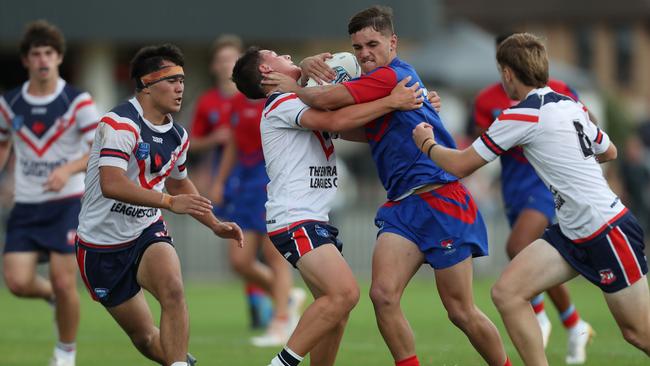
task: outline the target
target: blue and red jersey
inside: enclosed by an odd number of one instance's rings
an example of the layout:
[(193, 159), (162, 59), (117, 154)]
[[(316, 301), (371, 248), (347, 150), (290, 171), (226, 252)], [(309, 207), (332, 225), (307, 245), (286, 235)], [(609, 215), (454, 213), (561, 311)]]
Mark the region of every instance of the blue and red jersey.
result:
[[(520, 206), (522, 200), (527, 200), (530, 192), (536, 191), (551, 195), (548, 190), (524, 155), (521, 147), (515, 146), (500, 156), (502, 168), (501, 176), (502, 186), (502, 194), (507, 208)], [(486, 130), (503, 111), (516, 105), (520, 101), (513, 100), (508, 97), (501, 83), (495, 83), (482, 90), (475, 99), (472, 116), (474, 124), (481, 130)], [(548, 85), (554, 92), (564, 95), (578, 101), (577, 93), (563, 82), (558, 80), (549, 80)]]
[[(429, 184), (453, 182), (459, 180), (455, 176), (445, 171), (439, 167), (420, 151), (418, 146), (412, 143), (412, 131), (419, 122), (427, 122), (432, 125), (437, 142), (445, 147), (456, 148), (456, 144), (451, 135), (444, 126), (438, 114), (426, 99), (423, 106), (417, 110), (405, 111), (395, 111), (385, 115), (369, 123), (365, 127), (366, 136), (382, 183), (388, 194), (388, 200), (394, 200), (403, 196), (413, 189)], [(416, 82), (423, 84), (413, 67), (398, 58), (394, 58), (389, 65), (378, 68), (356, 79), (343, 83), (353, 97), (356, 103), (363, 103), (379, 99), (389, 95), (394, 87), (403, 79), (410, 75), (412, 78), (408, 86)]]

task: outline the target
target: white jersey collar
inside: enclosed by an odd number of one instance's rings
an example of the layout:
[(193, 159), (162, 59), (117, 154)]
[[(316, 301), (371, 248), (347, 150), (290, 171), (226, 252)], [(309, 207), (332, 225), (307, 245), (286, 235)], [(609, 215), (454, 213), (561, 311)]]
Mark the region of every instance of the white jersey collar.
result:
[(156, 125), (152, 123), (145, 118), (144, 118), (142, 106), (139, 102), (135, 96), (128, 101), (137, 109), (138, 113), (147, 126), (152, 130), (159, 133), (164, 133), (170, 130), (173, 126), (173, 119), (171, 114), (167, 114), (168, 123), (161, 125)]
[(28, 89), (30, 84), (29, 80), (24, 83), (21, 90), (22, 96), (26, 102), (32, 105), (45, 105), (50, 103), (56, 99), (63, 90), (66, 84), (66, 82), (61, 78), (59, 78), (54, 92), (48, 95), (40, 96), (35, 96), (28, 93)]

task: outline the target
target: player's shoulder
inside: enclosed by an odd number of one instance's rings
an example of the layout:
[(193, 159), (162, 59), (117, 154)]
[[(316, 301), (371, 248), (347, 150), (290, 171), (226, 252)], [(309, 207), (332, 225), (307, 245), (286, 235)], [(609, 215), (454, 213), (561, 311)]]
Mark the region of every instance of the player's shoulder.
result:
[(22, 86), (18, 86), (3, 93), (1, 96), (5, 101), (6, 103), (10, 104), (14, 101), (21, 96), (22, 90)]
[(291, 105), (300, 100), (296, 93), (274, 93), (269, 96), (265, 102), (264, 107), (263, 116), (266, 117), (271, 114), (279, 112), (278, 108), (281, 106), (286, 107)]
[(74, 86), (66, 82), (61, 92), (61, 95), (65, 96), (71, 102), (81, 98), (86, 99), (91, 99), (91, 98), (89, 93)]
[(139, 124), (140, 114), (134, 105), (128, 101), (125, 101), (112, 109), (101, 118), (101, 122), (108, 124), (115, 130), (125, 130), (133, 132), (137, 135), (140, 133), (141, 127), (140, 122)]
[(181, 137), (182, 141), (186, 141), (189, 137), (189, 135), (186, 129), (179, 123), (175, 121), (174, 121), (172, 127), (180, 137)]

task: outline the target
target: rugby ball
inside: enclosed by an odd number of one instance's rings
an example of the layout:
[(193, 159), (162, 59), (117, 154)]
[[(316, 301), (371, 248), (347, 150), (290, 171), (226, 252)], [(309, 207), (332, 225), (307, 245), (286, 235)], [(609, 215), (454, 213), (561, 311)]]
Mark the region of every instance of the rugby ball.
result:
[[(350, 80), (361, 76), (361, 69), (355, 56), (348, 52), (339, 52), (332, 55), (333, 57), (324, 62), (331, 67), (335, 71), (337, 75), (331, 83), (336, 84)], [(318, 83), (310, 78), (307, 82), (306, 86), (308, 87), (320, 85)], [(324, 84), (330, 84), (329, 82)]]

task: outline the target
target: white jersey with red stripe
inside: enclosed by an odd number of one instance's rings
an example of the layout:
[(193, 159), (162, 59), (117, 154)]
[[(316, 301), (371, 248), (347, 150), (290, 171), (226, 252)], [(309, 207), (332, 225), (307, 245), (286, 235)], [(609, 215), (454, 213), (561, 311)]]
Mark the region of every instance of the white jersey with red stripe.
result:
[(570, 239), (577, 243), (589, 240), (607, 227), (609, 223), (622, 216), (627, 210), (610, 188), (594, 155), (604, 153), (610, 145), (610, 138), (598, 126), (591, 122), (583, 105), (566, 96), (557, 93), (548, 87), (532, 90), (523, 101), (500, 114), (490, 128), (473, 143), (474, 150), (487, 161), (491, 161), (512, 147), (521, 146), (525, 155), (543, 181), (549, 188), (554, 197), (558, 223), (563, 233)]
[(277, 93), (269, 96), (264, 109), (260, 126), (266, 168), (270, 181), (267, 187), (268, 199), (266, 206), (266, 215), (267, 231), (271, 232), (286, 227), (291, 224), (302, 220), (329, 221), (328, 215), (337, 190), (337, 177), (336, 158), (330, 133), (310, 130), (302, 127), (300, 123), (301, 116), (309, 107), (305, 104), (293, 93)]
[(169, 123), (162, 125), (154, 125), (143, 117), (142, 108), (137, 99), (133, 98), (117, 107), (102, 117), (91, 149), (86, 180), (86, 191), (82, 199), (82, 207), (79, 219), (78, 235), (82, 243), (88, 247), (110, 248), (123, 245), (137, 238), (145, 228), (161, 218), (161, 211), (157, 208), (146, 207), (118, 201), (104, 197), (101, 190), (99, 174), (100, 167), (106, 166), (115, 167), (125, 170), (127, 177), (136, 184), (146, 189), (162, 192), (166, 178), (183, 179), (188, 175), (185, 166), (186, 154), (189, 143), (188, 134), (183, 127), (173, 122), (172, 118), (168, 115)]
[(82, 194), (84, 190), (84, 173), (80, 172), (71, 176), (65, 186), (58, 192), (46, 191), (44, 186), (50, 174), (55, 168), (80, 158), (87, 152), (100, 116), (90, 95), (67, 84), (63, 79), (59, 79), (54, 93), (44, 96), (35, 96), (28, 94), (29, 82), (25, 82), (22, 86), (6, 93), (0, 99), (0, 141), (6, 141), (12, 138), (16, 158), (15, 179), (15, 201), (22, 203), (38, 203)]

